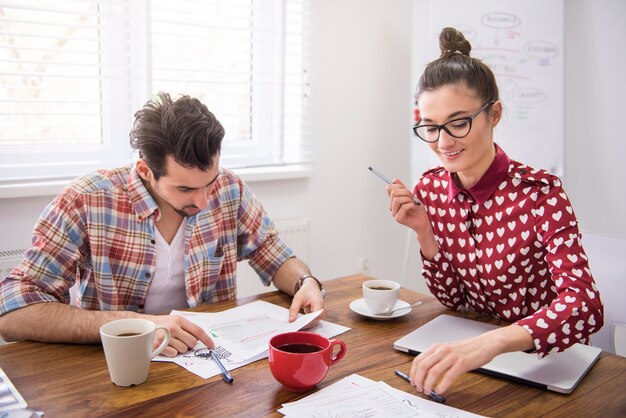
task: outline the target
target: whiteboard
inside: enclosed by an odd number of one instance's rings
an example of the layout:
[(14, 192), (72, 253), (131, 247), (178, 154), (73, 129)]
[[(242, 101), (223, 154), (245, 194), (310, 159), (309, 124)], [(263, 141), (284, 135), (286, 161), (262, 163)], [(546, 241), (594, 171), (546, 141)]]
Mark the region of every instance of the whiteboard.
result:
[(478, 0), (474, 1), (452, 0), (431, 0), (427, 8), (429, 26), (427, 39), (421, 41), (427, 41), (429, 46), (428, 56), (418, 61), (429, 62), (440, 56), (438, 37), (443, 27), (450, 26), (462, 31), (472, 45), (471, 56), (481, 59), (490, 66), (496, 77), (504, 110), (503, 117), (494, 134), (494, 139), (511, 158), (536, 168), (542, 168), (562, 177), (564, 173), (564, 44), (564, 0)]

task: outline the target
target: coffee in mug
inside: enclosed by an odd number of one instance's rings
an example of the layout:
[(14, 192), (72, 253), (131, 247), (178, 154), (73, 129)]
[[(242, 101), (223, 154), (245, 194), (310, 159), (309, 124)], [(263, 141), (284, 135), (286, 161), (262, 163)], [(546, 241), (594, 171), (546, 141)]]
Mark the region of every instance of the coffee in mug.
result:
[(370, 312), (377, 315), (382, 315), (390, 313), (394, 308), (398, 300), (400, 286), (398, 282), (387, 280), (368, 280), (363, 283), (362, 288), (364, 300)]
[[(170, 338), (170, 333), (166, 326), (158, 325), (151, 321), (143, 319), (132, 318), (111, 321), (103, 325), (100, 329), (100, 335), (111, 380), (118, 386), (128, 386), (141, 384), (147, 379), (152, 358), (161, 353), (168, 345)], [(164, 332), (165, 337), (157, 349), (153, 350), (153, 346), (157, 330)]]
[[(270, 370), (275, 379), (287, 390), (294, 392), (301, 392), (311, 389), (323, 380), (331, 366), (337, 363), (346, 354), (346, 346), (343, 341), (336, 339), (329, 339), (318, 334), (310, 332), (298, 331), (279, 334), (271, 338), (268, 349)], [(338, 352), (334, 352), (338, 346)]]
[(316, 345), (310, 344), (285, 344), (276, 348), (279, 350), (292, 353), (311, 353), (321, 351), (322, 347)]
[(128, 337), (137, 335), (141, 335), (139, 333), (133, 332), (123, 332), (118, 334), (115, 336), (122, 337)]

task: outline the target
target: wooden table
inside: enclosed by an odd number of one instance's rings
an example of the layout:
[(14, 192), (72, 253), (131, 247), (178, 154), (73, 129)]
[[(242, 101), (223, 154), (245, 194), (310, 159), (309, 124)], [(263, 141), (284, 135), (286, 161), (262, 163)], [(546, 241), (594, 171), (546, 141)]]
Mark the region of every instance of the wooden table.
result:
[[(8, 344), (0, 347), (0, 365), (15, 384), (31, 408), (44, 411), (46, 417), (144, 416), (189, 417), (219, 416), (224, 417), (244, 417), (283, 416), (276, 411), (282, 403), (294, 401), (314, 391), (302, 394), (287, 392), (273, 379), (265, 359), (232, 371), (235, 383), (228, 385), (218, 376), (205, 380), (172, 363), (152, 363), (148, 380), (141, 385), (128, 388), (118, 387), (111, 383), (102, 349), (100, 345), (45, 344), (28, 342)], [(485, 416), (550, 417), (626, 417), (626, 358), (604, 352), (601, 358), (571, 395), (563, 395), (474, 372), (463, 374), (446, 394), (448, 405)], [(333, 367), (318, 388), (323, 388), (352, 373), (383, 382), (410, 393), (414, 389), (393, 373), (395, 369), (408, 371), (413, 356), (393, 350), (393, 341), (443, 313), (452, 314), (493, 323), (498, 321), (483, 315), (451, 312), (433, 298), (402, 288), (400, 298), (410, 303), (423, 300), (423, 304), (402, 317), (386, 321), (378, 321), (360, 316), (349, 309), (349, 302), (361, 297), (361, 284), (368, 276), (352, 276), (325, 282), (327, 290), (328, 321), (348, 326), (351, 330), (337, 337), (347, 342), (347, 356)], [(196, 310), (215, 312), (260, 299), (285, 307), (289, 306), (290, 298), (278, 291), (258, 296), (210, 305)]]

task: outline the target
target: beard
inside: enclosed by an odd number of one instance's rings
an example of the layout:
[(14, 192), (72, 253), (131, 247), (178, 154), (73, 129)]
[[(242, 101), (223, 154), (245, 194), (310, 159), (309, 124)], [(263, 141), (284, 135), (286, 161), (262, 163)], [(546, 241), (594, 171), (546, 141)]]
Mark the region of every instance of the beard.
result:
[(168, 206), (175, 212), (179, 215), (185, 218), (193, 216), (197, 214), (202, 210), (193, 204), (184, 206), (181, 208), (174, 206), (174, 204), (170, 203), (161, 192), (158, 183), (151, 181), (141, 180), (144, 184), (153, 198), (154, 198), (158, 205), (164, 204)]
[[(180, 215), (184, 217), (190, 217), (196, 215), (200, 210), (197, 206), (193, 205), (189, 205), (179, 209), (171, 205), (170, 205), (174, 210), (176, 212)], [(188, 212), (191, 211), (192, 213)]]

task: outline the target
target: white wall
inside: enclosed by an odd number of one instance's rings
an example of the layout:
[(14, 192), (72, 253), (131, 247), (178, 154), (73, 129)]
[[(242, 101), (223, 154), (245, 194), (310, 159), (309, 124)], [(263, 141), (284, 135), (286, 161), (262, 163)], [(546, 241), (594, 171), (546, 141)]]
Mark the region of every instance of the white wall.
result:
[(52, 195), (45, 197), (38, 197), (14, 199), (0, 199), (0, 240), (0, 251), (6, 250), (26, 248), (30, 243), (30, 235), (35, 222), (38, 216), (46, 205), (52, 199)]
[(626, 82), (623, 77), (626, 64), (626, 48), (623, 43), (626, 38), (626, 0), (600, 0), (591, 2), (584, 0), (566, 0), (566, 15), (566, 189), (584, 229), (595, 233), (626, 239), (626, 219), (624, 215), (626, 196), (624, 192), (624, 159), (626, 155), (626, 138), (622, 127), (626, 112), (624, 101), (626, 97)]
[(626, 219), (624, 215), (626, 196), (623, 192), (626, 176), (623, 170), (626, 151), (626, 139), (620, 126), (625, 116), (626, 108), (623, 101), (626, 96), (626, 83), (623, 76), (626, 63), (626, 48), (622, 45), (626, 35), (626, 2), (622, 0), (603, 0), (591, 2), (583, 0), (566, 0), (566, 8), (566, 166), (565, 186), (583, 230), (583, 244), (586, 249), (591, 269), (599, 288), (605, 307), (605, 324), (602, 330), (592, 337), (592, 344), (611, 352), (613, 324), (626, 324), (626, 290), (624, 284), (626, 277)]
[(370, 164), (391, 175), (408, 179), (410, 162), (408, 158), (411, 91), (407, 87), (410, 81), (411, 1), (401, 1), (390, 3), (378, 0), (329, 0), (313, 2), (312, 49), (312, 126), (314, 137), (315, 169), (310, 180), (282, 182), (279, 189), (276, 184), (260, 183), (253, 185), (255, 191), (263, 200), (269, 213), (276, 219), (292, 216), (305, 216), (311, 218), (310, 264), (316, 274), (328, 278), (357, 273), (357, 260), (362, 257), (369, 258), (369, 274), (396, 280), (401, 279), (405, 230), (394, 223), (389, 213), (384, 184), (367, 170)]

